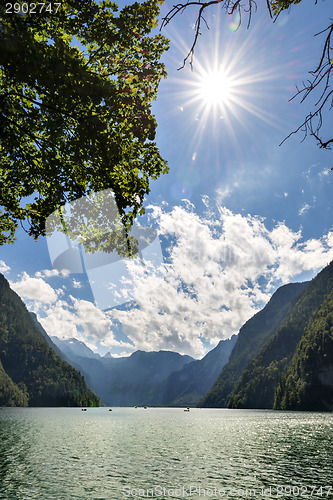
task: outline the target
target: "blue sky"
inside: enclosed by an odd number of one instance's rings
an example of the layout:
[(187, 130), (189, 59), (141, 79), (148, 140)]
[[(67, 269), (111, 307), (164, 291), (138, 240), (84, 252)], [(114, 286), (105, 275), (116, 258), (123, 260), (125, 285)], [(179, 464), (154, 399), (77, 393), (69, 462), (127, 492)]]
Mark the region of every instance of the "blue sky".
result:
[[(110, 350), (114, 355), (128, 354), (137, 349), (153, 350), (166, 349), (201, 357), (221, 339), (230, 337), (250, 317), (265, 304), (274, 290), (283, 283), (310, 279), (333, 258), (331, 152), (320, 150), (311, 136), (302, 143), (302, 132), (292, 136), (280, 146), (281, 141), (300, 125), (313, 106), (313, 100), (300, 104), (298, 99), (288, 102), (320, 57), (323, 38), (312, 36), (328, 26), (330, 13), (328, 3), (320, 0), (317, 5), (303, 2), (280, 16), (275, 23), (270, 20), (264, 2), (258, 2), (258, 12), (254, 14), (250, 30), (244, 24), (235, 32), (233, 28), (236, 20), (215, 6), (206, 16), (210, 31), (203, 27), (195, 53), (193, 73), (188, 66), (177, 72), (192, 42), (195, 13), (187, 10), (163, 31), (171, 41), (171, 49), (163, 56), (169, 77), (162, 82), (153, 109), (158, 122), (157, 142), (163, 157), (169, 162), (170, 172), (151, 184), (151, 192), (146, 201), (147, 213), (138, 223), (157, 229), (164, 262), (155, 261), (152, 269), (142, 267), (141, 262), (119, 262), (103, 276), (106, 300), (116, 291), (136, 303), (119, 300), (120, 307), (104, 313), (96, 304), (86, 276), (53, 270), (45, 238), (35, 243), (22, 231), (18, 231), (16, 244), (0, 248), (1, 269), (30, 309), (34, 310), (50, 335), (79, 338), (102, 354)], [(229, 94), (218, 102), (203, 90), (205, 78), (218, 70), (228, 75)], [(324, 125), (328, 133), (333, 128), (330, 116)], [(168, 0), (162, 10), (163, 16), (171, 5)]]

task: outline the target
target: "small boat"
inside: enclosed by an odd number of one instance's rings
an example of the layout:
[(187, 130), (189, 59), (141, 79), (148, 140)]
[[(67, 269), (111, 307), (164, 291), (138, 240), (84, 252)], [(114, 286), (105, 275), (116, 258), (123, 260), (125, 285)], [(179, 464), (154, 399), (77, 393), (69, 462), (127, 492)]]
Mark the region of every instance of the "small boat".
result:
[(87, 409), (86, 408), (82, 408), (81, 411), (87, 411)]
[(147, 409), (147, 406), (144, 406), (144, 409)]
[(109, 409), (109, 411), (112, 411), (112, 409)]
[(184, 408), (184, 412), (189, 412), (190, 410), (190, 408), (186, 408), (185, 410)]

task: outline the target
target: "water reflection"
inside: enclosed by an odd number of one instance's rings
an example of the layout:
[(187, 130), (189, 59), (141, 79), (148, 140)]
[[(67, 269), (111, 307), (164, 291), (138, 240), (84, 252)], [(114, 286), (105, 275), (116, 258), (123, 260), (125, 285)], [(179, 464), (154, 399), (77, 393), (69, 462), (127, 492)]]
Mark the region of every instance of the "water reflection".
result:
[(37, 423), (28, 418), (26, 409), (14, 408), (16, 409), (2, 409), (0, 419), (0, 498), (9, 499), (22, 499), (21, 491), (22, 481), (25, 482), (25, 478), (36, 476), (36, 471), (32, 466), (31, 456), (33, 453), (33, 447), (37, 445), (39, 432)]
[[(130, 498), (129, 491), (142, 489), (157, 493), (162, 492), (153, 488), (183, 488), (192, 488), (191, 498), (202, 498), (204, 491), (224, 488), (224, 498), (243, 498), (247, 489), (255, 492), (256, 498), (262, 498), (262, 488), (266, 488), (266, 498), (292, 498), (296, 492), (301, 498), (301, 486), (310, 494), (312, 486), (328, 486), (333, 483), (331, 460), (333, 449), (333, 419), (331, 414), (233, 410), (192, 410), (187, 414), (181, 409), (154, 409), (114, 408), (111, 413), (105, 408), (95, 408), (82, 413), (79, 409), (6, 409), (0, 412), (0, 442), (1, 472), (0, 499), (80, 500)], [(311, 494), (312, 498), (326, 498), (327, 489), (320, 494)], [(290, 490), (277, 490), (286, 484)], [(170, 498), (167, 492), (157, 498)], [(183, 498), (176, 495), (174, 490), (172, 498)], [(217, 494), (210, 498), (222, 498)]]

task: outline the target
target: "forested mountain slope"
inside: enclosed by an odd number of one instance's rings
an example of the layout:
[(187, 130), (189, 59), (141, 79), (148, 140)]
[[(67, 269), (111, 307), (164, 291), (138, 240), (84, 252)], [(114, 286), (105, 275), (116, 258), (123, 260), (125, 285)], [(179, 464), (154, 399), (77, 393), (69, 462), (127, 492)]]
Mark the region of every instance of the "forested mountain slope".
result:
[(277, 330), (286, 318), (292, 302), (295, 298), (307, 288), (308, 282), (303, 283), (294, 283), (282, 286), (273, 294), (270, 300), (265, 307), (245, 323), (240, 330), (234, 347), (230, 355), (229, 361), (224, 367), (211, 389), (203, 398), (198, 405), (204, 407), (226, 407), (232, 392), (243, 371), (251, 360), (260, 350), (265, 343)]
[(333, 290), (326, 298), (321, 306), (316, 312), (310, 322), (301, 340), (289, 366), (285, 374), (280, 381), (276, 389), (275, 394), (274, 409), (297, 410), (309, 410), (324, 411), (333, 409)]
[(72, 367), (58, 356), (48, 344), (21, 300), (18, 296), (10, 287), (6, 279), (0, 273), (0, 405), (19, 406), (99, 406), (99, 401), (95, 394), (88, 389), (82, 376)]
[[(306, 328), (310, 325), (313, 314), (323, 306), (327, 296), (333, 291), (333, 261), (313, 279), (299, 299), (291, 308), (287, 318), (273, 336), (268, 340), (260, 351), (252, 360), (242, 374), (231, 396), (228, 406), (232, 408), (273, 408), (275, 393), (281, 377), (284, 377)], [(325, 362), (321, 352), (318, 352), (318, 362)]]

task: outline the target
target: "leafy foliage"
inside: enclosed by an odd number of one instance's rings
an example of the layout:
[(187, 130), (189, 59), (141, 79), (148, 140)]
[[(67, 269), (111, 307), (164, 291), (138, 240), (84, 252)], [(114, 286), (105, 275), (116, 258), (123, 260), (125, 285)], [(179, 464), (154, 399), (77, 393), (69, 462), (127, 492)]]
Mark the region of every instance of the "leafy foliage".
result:
[(36, 326), (33, 319), (18, 296), (12, 291), (4, 277), (0, 274), (0, 404), (18, 406), (24, 405), (35, 406), (99, 406), (99, 400), (87, 387), (83, 378), (77, 371), (56, 355), (49, 346)]
[(240, 330), (237, 339), (236, 343), (231, 353), (229, 361), (225, 366), (209, 392), (205, 395), (199, 403), (200, 407), (227, 407), (230, 396), (236, 385), (243, 371), (254, 356), (258, 353), (265, 343), (276, 331), (281, 325), (285, 319), (292, 303), (298, 295), (304, 291), (309, 283), (296, 283), (280, 287), (274, 294), (266, 306), (249, 320), (245, 324)]
[(28, 406), (28, 397), (25, 386), (21, 385), (21, 388), (13, 382), (9, 376), (6, 373), (3, 368), (1, 361), (0, 362), (0, 404), (3, 406)]
[(142, 211), (142, 203), (149, 190), (149, 182), (167, 171), (167, 165), (160, 155), (154, 141), (156, 121), (151, 112), (151, 102), (155, 99), (160, 79), (167, 74), (159, 58), (168, 46), (167, 40), (160, 35), (150, 36), (151, 30), (156, 26), (160, 0), (152, 0), (123, 7), (119, 13), (115, 2), (91, 0), (83, 2), (64, 0), (57, 13), (5, 13), (5, 3), (0, 6), (0, 153), (1, 160), (0, 177), (2, 187), (0, 197), (0, 244), (14, 241), (15, 228), (23, 221), (29, 220), (28, 232), (36, 239), (45, 233), (45, 220), (58, 207), (89, 193), (112, 188), (125, 228), (130, 227), (135, 216)]
[(325, 300), (326, 295), (333, 291), (333, 261), (313, 279), (305, 291), (290, 311), (286, 320), (271, 338), (265, 344), (261, 350), (252, 360), (242, 374), (231, 396), (228, 406), (232, 408), (273, 408), (275, 391), (290, 363), (307, 326), (312, 316)]
[(289, 8), (292, 4), (297, 4), (301, 2), (303, 0), (270, 0), (270, 6), (275, 16), (276, 15), (277, 15), (282, 11)]

